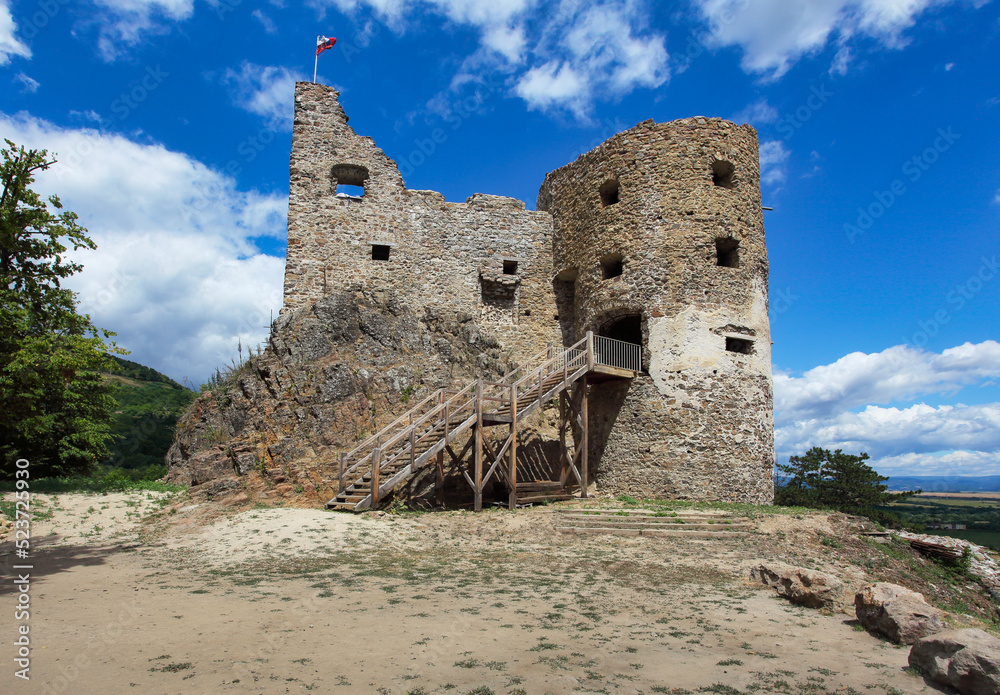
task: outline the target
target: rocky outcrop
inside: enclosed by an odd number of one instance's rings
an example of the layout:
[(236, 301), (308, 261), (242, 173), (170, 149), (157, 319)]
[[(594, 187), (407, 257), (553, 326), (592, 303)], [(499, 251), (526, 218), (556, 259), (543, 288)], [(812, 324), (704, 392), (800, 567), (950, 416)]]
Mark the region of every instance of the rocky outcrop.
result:
[(813, 608), (834, 607), (843, 600), (843, 583), (832, 575), (804, 568), (772, 564), (761, 564), (751, 569), (750, 582), (763, 584), (774, 589), (776, 593), (794, 603)]
[(509, 370), (512, 363), (495, 338), (476, 327), (470, 315), (438, 309), (412, 310), (390, 293), (334, 293), (308, 307), (284, 313), (274, 322), (266, 349), (224, 376), (197, 399), (178, 423), (175, 441), (167, 456), (168, 480), (192, 486), (192, 493), (222, 500), (301, 495), (311, 503), (327, 501), (336, 491), (338, 452), (385, 425), (431, 391), (471, 380), (479, 375), (493, 379)]
[(917, 640), (911, 649), (908, 659), (910, 666), (921, 671), (934, 682), (954, 688), (964, 695), (995, 695), (1000, 692), (1000, 640), (979, 629), (962, 629), (943, 632)]
[(903, 531), (899, 531), (895, 534), (904, 539), (928, 542), (953, 548), (960, 555), (964, 555), (967, 550), (968, 565), (967, 572), (978, 578), (996, 602), (1000, 603), (1000, 567), (985, 549), (966, 540), (957, 538), (914, 533)]
[(855, 607), (857, 618), (867, 630), (881, 634), (898, 644), (912, 644), (917, 640), (925, 636), (942, 631), (945, 627), (943, 620), (946, 614), (926, 603), (922, 594), (895, 584), (881, 582), (865, 586), (855, 595)]

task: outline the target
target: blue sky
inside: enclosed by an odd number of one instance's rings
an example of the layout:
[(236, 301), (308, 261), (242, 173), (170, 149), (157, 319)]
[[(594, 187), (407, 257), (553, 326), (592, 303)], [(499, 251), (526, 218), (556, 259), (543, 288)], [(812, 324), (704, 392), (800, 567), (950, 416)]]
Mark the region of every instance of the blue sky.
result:
[[(280, 306), (293, 82), (311, 78), (316, 34), (338, 37), (338, 46), (320, 56), (318, 81), (338, 87), (353, 126), (397, 160), (409, 188), (438, 190), (457, 202), (476, 192), (515, 196), (533, 206), (543, 175), (638, 121), (705, 115), (752, 123), (759, 131), (771, 275), (771, 310), (778, 460), (814, 445), (870, 453), (877, 469), (886, 474), (1000, 475), (1000, 234), (1000, 118), (1000, 3), (983, 0), (692, 0), (677, 3), (508, 0), (311, 0), (307, 2), (223, 0), (0, 0), (0, 136), (57, 153), (59, 161), (38, 183), (79, 214), (100, 248), (81, 257), (87, 268), (71, 284), (97, 324), (116, 331), (133, 359), (195, 384), (237, 355), (237, 342), (257, 345)], [(445, 129), (445, 142), (429, 143), (434, 128)]]

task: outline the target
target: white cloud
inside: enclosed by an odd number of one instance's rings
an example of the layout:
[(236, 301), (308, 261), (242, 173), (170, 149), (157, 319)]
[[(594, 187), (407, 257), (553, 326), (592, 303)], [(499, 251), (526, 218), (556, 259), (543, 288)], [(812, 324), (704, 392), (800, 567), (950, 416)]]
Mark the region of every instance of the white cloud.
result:
[[(471, 26), (480, 32), (480, 47), (460, 63), (459, 72), (451, 82), (452, 89), (475, 82), (490, 73), (499, 73), (508, 78), (515, 94), (525, 100), (531, 109), (564, 110), (584, 119), (595, 100), (616, 99), (637, 89), (659, 87), (669, 79), (668, 56), (663, 35), (649, 30), (645, 24), (646, 6), (642, 0), (613, 0), (600, 4), (583, 3), (578, 0), (559, 0), (543, 4), (535, 0), (428, 0), (408, 4), (391, 0), (312, 0), (317, 7), (334, 6), (348, 13), (367, 6), (395, 31), (406, 31), (409, 16), (420, 11), (437, 15), (455, 24)], [(440, 95), (431, 102), (441, 102)]]
[(13, 77), (16, 81), (21, 83), (22, 87), (22, 91), (33, 93), (37, 91), (40, 85), (40, 83), (24, 73), (25, 72), (19, 72)]
[(852, 353), (831, 364), (814, 368), (799, 377), (779, 373), (774, 376), (776, 417), (782, 420), (825, 417), (871, 403), (889, 403), (909, 400), (920, 396), (954, 392), (965, 386), (1000, 376), (1000, 343), (990, 340), (976, 344), (968, 343), (945, 350), (939, 354), (904, 345), (896, 346), (874, 354)]
[(1000, 402), (982, 405), (934, 406), (919, 404), (902, 409), (870, 405), (859, 412), (843, 412), (826, 419), (801, 421), (779, 428), (776, 432), (776, 449), (783, 452), (802, 452), (814, 445), (832, 449), (839, 448), (852, 452), (866, 451), (874, 457), (901, 455), (907, 453), (930, 453), (957, 449), (983, 451), (1000, 450)]
[(247, 111), (263, 116), (270, 126), (276, 128), (289, 128), (292, 122), (294, 101), (293, 100), (295, 81), (306, 79), (304, 75), (280, 66), (262, 66), (244, 61), (238, 71), (228, 68), (222, 78), (223, 83), (231, 88), (236, 104)]
[(277, 34), (277, 28), (273, 20), (272, 20), (259, 9), (255, 9), (250, 15), (261, 24), (266, 33), (273, 34)]
[(997, 475), (1000, 470), (1000, 449), (992, 451), (967, 451), (963, 450), (944, 452), (918, 453), (909, 453), (896, 456), (881, 457), (877, 463), (879, 472), (885, 475), (981, 476)]
[(849, 43), (856, 37), (873, 38), (886, 48), (898, 48), (906, 45), (905, 30), (913, 26), (924, 11), (931, 7), (959, 3), (980, 6), (986, 3), (980, 0), (837, 0), (735, 0), (694, 0), (709, 28), (709, 41), (719, 46), (739, 46), (743, 52), (742, 65), (746, 71), (760, 73), (772, 78), (779, 78), (801, 57), (819, 52), (833, 41), (841, 45), (832, 67), (835, 72), (845, 71), (850, 55)]
[(77, 212), (99, 249), (78, 254), (85, 270), (66, 284), (79, 293), (81, 310), (90, 314), (96, 325), (118, 332), (118, 343), (132, 351), (132, 358), (179, 379), (186, 377), (197, 384), (236, 355), (237, 340), (251, 346), (266, 339), (268, 318), (280, 308), (284, 260), (261, 253), (252, 241), (256, 237), (284, 238), (287, 200), (284, 195), (237, 190), (234, 180), (179, 152), (173, 152), (158, 144), (140, 144), (118, 135), (104, 134), (92, 129), (65, 129), (23, 114), (15, 116), (0, 114), (0, 129), (15, 142), (55, 153), (59, 163), (39, 175), (36, 187), (41, 193), (58, 193), (67, 209)]
[(785, 164), (788, 160), (789, 154), (782, 141), (765, 141), (759, 145), (759, 156), (761, 176), (761, 181), (766, 185), (774, 185), (782, 183), (786, 177)]
[(738, 113), (734, 114), (731, 120), (738, 123), (749, 123), (756, 126), (760, 124), (768, 124), (776, 122), (780, 116), (777, 109), (770, 105), (767, 100), (762, 98), (750, 104)]
[(16, 36), (17, 26), (11, 14), (9, 0), (0, 0), (0, 66), (6, 65), (10, 62), (11, 56), (20, 56), (24, 58), (30, 58), (32, 54), (30, 49)]
[(922, 397), (953, 394), (966, 387), (993, 386), (1000, 373), (1000, 343), (991, 340), (976, 344), (968, 343), (935, 354), (909, 346), (896, 346), (875, 354), (852, 353), (829, 365), (817, 367), (798, 377), (780, 373), (774, 374), (776, 458), (781, 462), (814, 446), (870, 454), (877, 469), (884, 473), (980, 475), (992, 460), (993, 474), (1000, 472), (1000, 403), (941, 405), (918, 403), (904, 407), (888, 406)]
[(186, 20), (192, 16), (194, 9), (194, 0), (92, 0), (99, 9), (92, 19), (99, 26), (100, 36), (98, 42), (98, 48), (104, 59), (110, 61), (116, 59), (125, 48), (137, 44), (151, 34), (169, 31), (169, 23)]

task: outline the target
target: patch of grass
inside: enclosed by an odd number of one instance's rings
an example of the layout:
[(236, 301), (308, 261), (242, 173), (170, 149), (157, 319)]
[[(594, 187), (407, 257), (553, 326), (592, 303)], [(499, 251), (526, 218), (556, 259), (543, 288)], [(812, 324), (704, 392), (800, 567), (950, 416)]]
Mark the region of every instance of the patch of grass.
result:
[(165, 665), (161, 667), (151, 667), (148, 671), (155, 672), (178, 672), (192, 668), (192, 662), (184, 662), (182, 663), (173, 663)]
[(717, 662), (717, 666), (738, 666), (743, 665), (743, 662), (738, 659), (732, 658)]

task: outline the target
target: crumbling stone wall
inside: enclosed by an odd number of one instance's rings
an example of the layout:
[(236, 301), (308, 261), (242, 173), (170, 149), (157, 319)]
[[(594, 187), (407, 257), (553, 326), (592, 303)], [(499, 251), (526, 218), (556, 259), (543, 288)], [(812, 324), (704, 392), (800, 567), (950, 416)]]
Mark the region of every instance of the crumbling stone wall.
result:
[(615, 492), (643, 492), (686, 498), (768, 502), (772, 499), (773, 429), (769, 323), (767, 313), (768, 270), (759, 187), (758, 143), (754, 129), (718, 119), (693, 118), (668, 123), (642, 122), (545, 177), (537, 207), (553, 213), (553, 270), (573, 286), (574, 310), (572, 339), (588, 330), (610, 334), (624, 316), (640, 326), (646, 372), (622, 392), (605, 386), (593, 387), (591, 452), (603, 487)]
[[(754, 128), (717, 119), (694, 118), (660, 124), (646, 120), (546, 176), (534, 212), (515, 199), (476, 194), (463, 203), (449, 203), (437, 192), (407, 190), (395, 163), (369, 138), (355, 134), (331, 87), (298, 82), (290, 170), (289, 232), (284, 311), (308, 307), (334, 292), (391, 294), (408, 306), (461, 312), (494, 335), (513, 360), (521, 361), (550, 343), (569, 345), (589, 331), (643, 343), (644, 374), (627, 383), (593, 385), (591, 408), (591, 457), (599, 487), (608, 492), (769, 503), (772, 497), (773, 431), (770, 338), (767, 311), (767, 262), (759, 187), (758, 144)], [(337, 192), (344, 184), (354, 186), (353, 195)]]
[[(488, 326), (517, 359), (524, 359), (561, 340), (551, 285), (551, 215), (526, 209), (521, 200), (475, 193), (463, 204), (446, 202), (440, 192), (407, 190), (395, 163), (369, 138), (355, 134), (333, 88), (311, 83), (298, 83), (290, 171), (289, 229), (284, 294), (285, 309), (307, 306), (333, 291), (391, 291), (415, 306), (436, 306), (469, 313), (483, 326)], [(346, 183), (363, 187), (363, 196), (338, 195), (337, 186)]]

